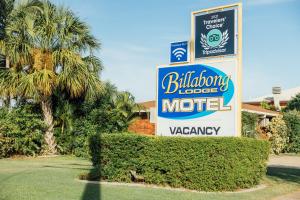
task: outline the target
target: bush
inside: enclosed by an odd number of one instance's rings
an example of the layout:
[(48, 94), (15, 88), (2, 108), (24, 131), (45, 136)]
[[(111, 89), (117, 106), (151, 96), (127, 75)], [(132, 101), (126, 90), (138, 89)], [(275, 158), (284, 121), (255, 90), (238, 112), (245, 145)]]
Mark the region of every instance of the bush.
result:
[(284, 109), (285, 111), (289, 111), (294, 110), (300, 111), (300, 93), (298, 94), (289, 101), (288, 100), (287, 105)]
[(13, 145), (14, 142), (13, 139), (6, 137), (0, 136), (0, 159), (3, 158), (8, 157), (13, 154), (14, 150)]
[(127, 134), (106, 134), (101, 136), (96, 135), (90, 138), (90, 148), (93, 164), (99, 169), (101, 178), (110, 181), (132, 182), (130, 171), (135, 171), (140, 176), (144, 177), (144, 182), (150, 184), (169, 185), (173, 187), (184, 187), (190, 189), (212, 191), (232, 190), (250, 187), (258, 183), (266, 171), (266, 162), (268, 158), (269, 146), (269, 142), (248, 138), (193, 138), (171, 137), (150, 137)]
[(258, 115), (256, 114), (243, 111), (242, 114), (242, 136), (247, 137), (253, 138), (257, 138), (258, 132), (257, 134), (256, 128), (258, 121)]
[(43, 138), (43, 134), (45, 126), (39, 114), (35, 114), (34, 108), (32, 105), (28, 105), (14, 108), (10, 111), (5, 108), (0, 108), (0, 158), (7, 157), (17, 154), (20, 155), (34, 155), (39, 154), (41, 149)]
[(266, 101), (262, 101), (260, 105), (261, 107), (268, 110), (272, 110), (275, 111), (276, 109), (274, 105), (270, 104), (268, 104), (270, 103)]
[(288, 130), (284, 120), (283, 121), (283, 116), (279, 115), (271, 120), (267, 127), (267, 133), (269, 137), (270, 143), (271, 141), (271, 149), (272, 153), (278, 154), (282, 152), (285, 149), (289, 139), (288, 138)]
[(288, 135), (289, 139), (286, 150), (288, 152), (300, 153), (300, 112), (295, 110), (294, 111), (290, 111), (283, 114), (283, 120), (285, 121), (288, 131)]
[(57, 139), (58, 149), (61, 154), (71, 154), (79, 157), (83, 157), (88, 158), (89, 156), (89, 149), (88, 138), (96, 133), (97, 127), (94, 123), (84, 118), (79, 118), (75, 120), (74, 121), (72, 129), (73, 130), (61, 132), (61, 129), (57, 128), (55, 130), (55, 135)]

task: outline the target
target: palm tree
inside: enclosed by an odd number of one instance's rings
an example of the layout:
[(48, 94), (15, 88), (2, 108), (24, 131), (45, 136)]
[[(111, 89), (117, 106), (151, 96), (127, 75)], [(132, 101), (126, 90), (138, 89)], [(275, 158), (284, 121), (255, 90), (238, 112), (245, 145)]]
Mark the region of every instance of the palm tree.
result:
[(11, 12), (13, 9), (13, 7), (15, 0), (1, 0), (0, 3), (0, 11), (1, 9), (0, 16), (0, 39), (3, 39), (5, 36), (5, 29), (7, 22), (8, 16)]
[(71, 132), (73, 128), (73, 121), (75, 106), (74, 104), (70, 103), (68, 99), (66, 99), (65, 95), (61, 93), (54, 95), (54, 110), (53, 108), (54, 112), (55, 122), (54, 121), (55, 126), (59, 126), (61, 134), (64, 134), (64, 132)]
[[(6, 35), (5, 33), (5, 29), (9, 15), (13, 9), (13, 7), (15, 0), (1, 0), (0, 3), (0, 40), (2, 40), (4, 39)], [(0, 69), (2, 70), (6, 68), (8, 63), (6, 58), (4, 55), (0, 54)], [(10, 98), (9, 96), (3, 97), (0, 96), (1, 98), (0, 100), (2, 100), (5, 106), (8, 107), (10, 106)]]
[(40, 103), (45, 123), (47, 127), (44, 138), (45, 144), (43, 151), (44, 154), (57, 154), (53, 125), (52, 94), (58, 90), (65, 91), (72, 98), (84, 95), (87, 98), (95, 97), (101, 88), (101, 84), (98, 73), (103, 69), (98, 58), (93, 55), (93, 52), (98, 49), (100, 45), (96, 38), (91, 34), (87, 24), (83, 22), (68, 9), (56, 6), (47, 0), (28, 0), (17, 4), (9, 16), (6, 28), (6, 37), (0, 41), (0, 45), (1, 53), (7, 56), (10, 62), (10, 69), (0, 72), (0, 87), (1, 95), (7, 95), (20, 96), (32, 99)]
[(140, 111), (141, 110), (141, 106), (135, 102), (135, 98), (134, 97), (130, 92), (126, 91), (122, 92), (119, 92), (116, 97), (113, 101), (116, 113), (119, 113), (125, 121), (127, 127), (132, 120), (136, 118), (136, 113)]

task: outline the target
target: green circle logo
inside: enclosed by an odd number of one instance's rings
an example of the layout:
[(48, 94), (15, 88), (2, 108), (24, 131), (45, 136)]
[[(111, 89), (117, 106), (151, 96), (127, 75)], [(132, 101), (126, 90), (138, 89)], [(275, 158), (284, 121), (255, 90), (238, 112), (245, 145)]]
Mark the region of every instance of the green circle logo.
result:
[(212, 47), (215, 47), (219, 45), (222, 39), (222, 34), (220, 30), (216, 29), (213, 29), (209, 31), (207, 35), (207, 44)]

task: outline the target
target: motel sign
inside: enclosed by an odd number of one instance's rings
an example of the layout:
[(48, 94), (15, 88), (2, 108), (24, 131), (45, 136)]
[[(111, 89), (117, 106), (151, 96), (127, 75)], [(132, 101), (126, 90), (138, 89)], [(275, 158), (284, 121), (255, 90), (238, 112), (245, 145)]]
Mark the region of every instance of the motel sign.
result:
[(242, 40), (241, 35), (241, 3), (232, 5), (215, 8), (194, 12), (192, 14), (192, 34), (189, 47), (190, 57), (187, 63), (180, 63), (176, 64), (176, 58), (174, 53), (172, 64), (172, 54), (171, 57), (171, 65), (161, 65), (157, 67), (157, 103), (156, 118), (157, 120), (156, 135), (165, 136), (238, 136), (241, 129), (241, 49)]

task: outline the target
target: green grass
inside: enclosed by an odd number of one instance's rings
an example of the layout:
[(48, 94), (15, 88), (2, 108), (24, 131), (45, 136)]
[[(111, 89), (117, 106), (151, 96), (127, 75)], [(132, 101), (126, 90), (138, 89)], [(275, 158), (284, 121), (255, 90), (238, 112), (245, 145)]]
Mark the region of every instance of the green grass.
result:
[(137, 187), (104, 185), (90, 184), (83, 183), (76, 180), (79, 174), (83, 172), (87, 172), (91, 170), (91, 166), (89, 161), (77, 158), (61, 156), (53, 158), (37, 158), (15, 159), (4, 159), (0, 160), (0, 200), (91, 200), (136, 200), (152, 200), (157, 199), (161, 200), (170, 199), (174, 200), (205, 199), (228, 200), (232, 199), (241, 200), (245, 199), (250, 200), (255, 200), (270, 199), (273, 197), (289, 193), (300, 189), (300, 169), (275, 168), (269, 169), (269, 175), (262, 181), (269, 187), (254, 192), (240, 193), (201, 193), (174, 191), (163, 189), (157, 189)]

